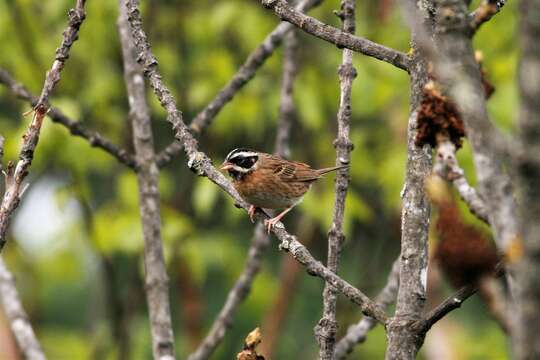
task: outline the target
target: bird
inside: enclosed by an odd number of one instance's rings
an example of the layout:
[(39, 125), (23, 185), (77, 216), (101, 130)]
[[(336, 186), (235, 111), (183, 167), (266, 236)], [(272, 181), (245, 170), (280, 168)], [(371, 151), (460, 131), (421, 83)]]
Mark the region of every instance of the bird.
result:
[(300, 203), (306, 193), (314, 182), (322, 177), (326, 173), (346, 168), (349, 164), (319, 169), (314, 169), (304, 163), (284, 159), (278, 156), (245, 148), (237, 148), (229, 152), (220, 168), (223, 171), (227, 171), (232, 180), (233, 185), (243, 199), (250, 204), (248, 214), (252, 222), (257, 208), (272, 209), (284, 209), (278, 215), (264, 222), (268, 232), (295, 206)]

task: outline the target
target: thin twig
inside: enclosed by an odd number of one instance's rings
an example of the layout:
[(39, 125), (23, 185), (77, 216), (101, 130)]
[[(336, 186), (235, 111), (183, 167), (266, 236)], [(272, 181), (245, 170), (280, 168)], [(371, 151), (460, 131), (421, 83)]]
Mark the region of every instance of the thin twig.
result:
[(227, 329), (232, 325), (234, 315), (236, 310), (250, 292), (253, 281), (260, 269), (263, 253), (270, 244), (268, 236), (264, 230), (263, 225), (259, 223), (256, 227), (249, 251), (244, 269), (236, 282), (229, 292), (226, 301), (219, 314), (212, 325), (210, 330), (205, 338), (194, 352), (188, 356), (188, 360), (201, 360), (208, 359), (224, 337)]
[[(367, 333), (377, 325), (377, 323), (373, 318), (364, 316), (358, 323), (349, 327), (345, 336), (338, 341), (335, 347), (334, 358), (336, 360), (340, 360), (345, 359), (347, 355), (351, 353), (356, 345), (365, 341), (367, 337)], [(375, 299), (376, 303), (384, 309), (388, 308), (391, 304), (395, 302), (399, 285), (399, 258), (393, 263), (391, 271), (388, 276), (386, 285), (384, 286)]]
[(482, 1), (478, 8), (470, 14), (470, 25), (473, 35), (477, 32), (481, 25), (487, 22), (502, 9), (502, 7), (506, 4), (506, 0), (482, 0)]
[[(190, 169), (200, 176), (205, 176), (233, 198), (237, 206), (247, 210), (249, 206), (239, 195), (228, 180), (213, 166), (210, 158), (205, 153), (198, 151), (198, 143), (182, 120), (182, 114), (177, 108), (175, 100), (168, 89), (163, 83), (158, 69), (157, 60), (150, 49), (146, 35), (142, 29), (140, 14), (137, 0), (127, 0), (126, 5), (128, 9), (128, 17), (132, 31), (139, 53), (138, 59), (141, 64), (155, 94), (164, 108), (167, 112), (167, 119), (172, 125), (175, 136), (182, 145), (188, 159), (187, 164)], [(280, 241), (280, 248), (290, 251), (293, 257), (307, 268), (308, 272), (329, 282), (353, 302), (360, 306), (362, 313), (375, 317), (379, 322), (386, 323), (387, 315), (375, 303), (359, 290), (345, 281), (322, 265), (319, 261), (315, 260), (308, 250), (286, 231), (282, 223), (278, 223), (273, 227), (273, 232)], [(256, 216), (257, 220), (268, 219), (267, 215), (257, 212)]]
[(324, 23), (312, 17), (303, 14), (293, 8), (284, 0), (262, 0), (262, 4), (266, 7), (274, 11), (277, 16), (283, 20), (291, 23), (308, 33), (338, 46), (338, 47), (345, 48), (373, 57), (391, 64), (406, 71), (409, 69), (409, 59), (406, 54), (371, 41), (367, 39), (355, 36)]
[[(225, 85), (205, 108), (197, 114), (190, 124), (189, 129), (195, 134), (200, 134), (208, 126), (227, 103), (231, 101), (238, 91), (242, 89), (255, 75), (257, 71), (274, 52), (282, 42), (284, 38), (294, 27), (291, 23), (281, 23), (269, 34), (265, 37), (264, 41), (253, 50), (239, 69), (227, 84)], [(175, 140), (157, 155), (157, 160), (158, 167), (164, 167), (175, 157), (182, 151), (182, 145)], [(300, 12), (305, 12), (322, 2), (322, 0), (302, 0), (295, 8)]]
[[(442, 302), (435, 308), (428, 313), (422, 320), (417, 323), (414, 327), (420, 333), (425, 334), (436, 322), (440, 320), (449, 313), (457, 308), (461, 307), (462, 303), (476, 293), (479, 289), (478, 284), (469, 284), (461, 288)], [(504, 273), (504, 267), (502, 263), (499, 263), (495, 270), (494, 277), (501, 277)]]
[(8, 319), (19, 349), (24, 358), (30, 360), (44, 360), (46, 357), (31, 325), (24, 309), (16, 288), (14, 277), (7, 268), (2, 257), (0, 255), (0, 295), (4, 310)]
[(434, 167), (434, 172), (443, 178), (452, 183), (458, 192), (461, 198), (468, 206), (470, 211), (478, 218), (488, 224), (488, 212), (484, 200), (480, 197), (476, 191), (468, 182), (464, 175), (464, 171), (459, 165), (456, 158), (456, 147), (451, 141), (446, 140), (438, 144), (436, 157), (436, 161)]
[[(137, 169), (137, 164), (134, 156), (124, 149), (119, 147), (110, 140), (99, 133), (88, 129), (79, 121), (72, 120), (59, 109), (52, 105), (46, 115), (54, 122), (62, 125), (68, 129), (72, 135), (86, 139), (91, 146), (100, 148), (114, 157), (121, 163), (132, 169)], [(18, 82), (5, 70), (0, 68), (0, 83), (5, 85), (13, 94), (20, 98), (29, 102), (33, 107), (37, 105), (39, 99), (27, 90), (24, 85)]]
[(124, 66), (124, 77), (129, 100), (130, 115), (133, 131), (133, 141), (136, 155), (140, 169), (137, 173), (139, 192), (141, 217), (144, 241), (145, 287), (148, 306), (152, 339), (152, 346), (154, 359), (174, 359), (174, 339), (169, 300), (169, 281), (165, 264), (161, 234), (160, 198), (158, 186), (159, 170), (155, 162), (154, 148), (150, 114), (145, 94), (144, 78), (142, 73), (142, 69), (135, 59), (136, 51), (128, 24), (126, 10), (123, 0), (119, 0), (119, 6), (118, 29), (121, 41)]
[[(337, 116), (338, 132), (334, 145), (336, 149), (336, 166), (350, 164), (350, 153), (353, 147), (349, 137), (350, 129), (352, 83), (357, 74), (352, 62), (353, 56), (353, 50), (343, 49), (342, 62), (338, 70), (340, 85), (340, 102)], [(345, 238), (343, 231), (343, 224), (345, 209), (345, 204), (349, 182), (349, 166), (337, 172), (335, 183), (335, 201), (331, 228), (328, 233), (328, 247), (327, 268), (337, 274), (341, 246)], [(319, 355), (320, 360), (332, 360), (334, 356), (334, 349), (338, 324), (336, 320), (337, 292), (329, 284), (325, 284), (323, 295), (323, 315), (315, 328), (315, 336), (320, 348)], [(343, 25), (343, 31), (353, 35), (355, 31), (355, 0), (341, 0), (341, 10), (337, 15), (341, 18)]]
[(0, 208), (0, 252), (6, 243), (5, 237), (11, 215), (18, 205), (24, 188), (22, 183), (26, 176), (33, 159), (35, 149), (38, 143), (42, 123), (43, 119), (49, 110), (48, 97), (60, 79), (60, 74), (69, 56), (69, 53), (73, 42), (77, 40), (79, 29), (85, 17), (85, 9), (84, 11), (85, 0), (77, 0), (75, 8), (70, 10), (68, 14), (69, 22), (67, 27), (63, 33), (63, 38), (60, 46), (56, 51), (55, 60), (51, 68), (47, 73), (41, 94), (36, 105), (33, 110), (32, 120), (27, 130), (23, 136), (21, 148), (19, 155), (19, 160), (14, 168), (8, 165), (5, 191)]

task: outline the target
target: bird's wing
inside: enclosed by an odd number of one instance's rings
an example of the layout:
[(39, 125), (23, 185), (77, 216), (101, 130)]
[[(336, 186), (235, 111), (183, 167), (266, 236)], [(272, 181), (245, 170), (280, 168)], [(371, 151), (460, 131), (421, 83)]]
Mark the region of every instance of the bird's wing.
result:
[(274, 170), (273, 170), (275, 174), (279, 176), (282, 181), (287, 182), (309, 182), (314, 181), (320, 178), (320, 175), (308, 165), (303, 163), (298, 162), (286, 161), (281, 161), (278, 163), (276, 163)]

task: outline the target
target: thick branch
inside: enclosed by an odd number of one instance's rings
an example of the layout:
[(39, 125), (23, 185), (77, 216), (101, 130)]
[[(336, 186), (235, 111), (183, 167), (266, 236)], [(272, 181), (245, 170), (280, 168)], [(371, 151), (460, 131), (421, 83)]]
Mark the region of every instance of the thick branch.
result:
[[(107, 152), (114, 157), (120, 162), (132, 169), (137, 169), (137, 164), (134, 157), (124, 149), (120, 148), (107, 138), (97, 132), (88, 129), (79, 121), (72, 120), (59, 109), (52, 105), (46, 115), (54, 122), (62, 125), (68, 129), (72, 135), (86, 139), (91, 146), (100, 148)], [(7, 71), (0, 69), (0, 83), (4, 84), (14, 95), (29, 102), (34, 108), (38, 102), (38, 97), (30, 93), (24, 86), (13, 79)]]
[(513, 259), (518, 261), (516, 279), (520, 286), (516, 309), (518, 313), (518, 320), (516, 326), (515, 359), (529, 359), (540, 358), (540, 343), (537, 338), (540, 331), (540, 158), (540, 85), (538, 79), (540, 72), (540, 0), (521, 0), (520, 5), (520, 46), (522, 53), (519, 65), (519, 86), (521, 97), (519, 118), (521, 151), (517, 164), (517, 171), (520, 187), (520, 202), (521, 228), (523, 239), (518, 239), (514, 244), (514, 249), (518, 249), (517, 254)]
[(271, 9), (283, 20), (291, 23), (308, 33), (343, 48), (347, 48), (356, 52), (384, 61), (404, 70), (408, 71), (409, 67), (409, 60), (406, 54), (371, 41), (366, 39), (355, 36), (324, 23), (312, 17), (305, 15), (291, 7), (285, 0), (262, 0), (262, 4)]
[(470, 28), (466, 15), (467, 7), (461, 0), (443, 0), (436, 12), (436, 31), (437, 57), (434, 61), (436, 75), (447, 92), (451, 95), (459, 110), (465, 123), (467, 137), (472, 146), (474, 163), (478, 180), (480, 197), (484, 200), (489, 211), (488, 218), (494, 232), (496, 241), (500, 250), (506, 251), (518, 234), (516, 214), (512, 188), (508, 174), (504, 170), (501, 157), (493, 140), (498, 138), (498, 133), (490, 120), (487, 112), (485, 94), (479, 67), (475, 59), (471, 40), (468, 35)]
[(423, 340), (424, 339), (411, 331), (411, 324), (420, 319), (424, 308), (426, 298), (428, 255), (427, 246), (429, 228), (430, 208), (424, 185), (425, 180), (431, 171), (432, 156), (431, 146), (425, 145), (421, 148), (415, 144), (417, 129), (417, 109), (420, 104), (423, 88), (427, 80), (426, 65), (423, 52), (417, 46), (417, 33), (413, 31), (413, 56), (410, 69), (411, 85), (410, 113), (409, 117), (406, 173), (404, 187), (402, 195), (403, 199), (402, 209), (400, 279), (395, 316), (389, 321), (388, 330), (388, 346), (385, 359), (414, 359)]
[[(176, 103), (169, 90), (163, 83), (158, 70), (157, 61), (151, 51), (145, 34), (141, 26), (140, 14), (137, 0), (127, 0), (126, 4), (132, 33), (139, 52), (138, 60), (143, 66), (145, 73), (156, 96), (168, 114), (167, 119), (172, 125), (176, 138), (182, 145), (188, 160), (188, 167), (200, 176), (206, 176), (234, 199), (238, 206), (247, 210), (249, 205), (241, 198), (232, 185), (212, 164), (211, 160), (205, 153), (198, 151), (198, 143), (182, 120), (182, 113), (176, 108)], [(382, 323), (386, 322), (386, 314), (375, 303), (359, 290), (354, 287), (323, 266), (319, 261), (315, 260), (306, 248), (284, 229), (283, 224), (279, 223), (273, 228), (273, 232), (280, 241), (282, 248), (290, 251), (292, 256), (305, 266), (309, 272), (320, 277), (329, 282), (353, 302), (359, 305), (363, 313), (372, 316)], [(259, 212), (255, 215), (257, 219), (265, 219), (269, 217)]]
[(47, 359), (45, 355), (30, 323), (27, 315), (23, 307), (16, 288), (14, 277), (9, 271), (6, 266), (3, 259), (0, 256), (0, 295), (4, 310), (10, 323), (11, 329), (16, 339), (20, 351), (26, 360), (42, 360)]
[[(294, 27), (291, 23), (281, 23), (274, 29), (254, 51), (252, 51), (235, 75), (231, 79), (218, 93), (210, 103), (200, 112), (194, 118), (189, 127), (192, 132), (199, 135), (212, 121), (228, 102), (232, 100), (236, 93), (254, 77), (257, 71), (274, 52), (276, 48), (280, 46), (284, 38)], [(157, 163), (159, 167), (164, 167), (176, 156), (182, 151), (182, 146), (179, 142), (175, 140), (157, 155)], [(296, 7), (297, 11), (304, 12), (319, 4), (323, 0), (302, 0)]]
[(461, 198), (468, 206), (470, 211), (481, 220), (488, 223), (488, 212), (484, 200), (480, 197), (476, 191), (468, 182), (464, 175), (464, 171), (459, 165), (456, 158), (456, 147), (451, 141), (446, 140), (438, 145), (437, 149), (436, 162), (433, 170), (440, 176), (445, 179), (452, 182), (452, 183), (458, 192)]
[(128, 24), (126, 10), (122, 0), (119, 0), (119, 10), (118, 27), (122, 48), (124, 67), (124, 76), (129, 100), (130, 114), (133, 131), (133, 139), (136, 156), (140, 167), (137, 176), (139, 189), (140, 209), (144, 239), (145, 287), (150, 320), (154, 359), (174, 359), (174, 338), (170, 311), (168, 278), (164, 259), (161, 235), (160, 198), (158, 186), (159, 171), (154, 159), (155, 158), (150, 113), (146, 100), (145, 93), (144, 79), (141, 68), (135, 59), (136, 51)]
[[(334, 358), (336, 360), (340, 360), (345, 359), (347, 355), (351, 353), (356, 345), (365, 341), (367, 337), (367, 333), (377, 325), (377, 323), (372, 317), (363, 317), (358, 323), (349, 327), (345, 336), (339, 340), (335, 347)], [(399, 263), (399, 258), (393, 264), (392, 269), (388, 277), (386, 284), (375, 299), (376, 303), (384, 309), (390, 306), (395, 300), (397, 295), (399, 284), (399, 272), (400, 268)]]
[(23, 189), (22, 183), (28, 173), (28, 170), (33, 160), (34, 152), (38, 142), (42, 123), (44, 117), (49, 110), (48, 97), (60, 79), (60, 74), (69, 56), (69, 53), (73, 42), (77, 40), (79, 29), (85, 17), (85, 12), (84, 8), (85, 0), (77, 0), (75, 9), (70, 9), (68, 15), (69, 23), (63, 34), (63, 39), (61, 45), (56, 51), (55, 60), (51, 68), (47, 73), (40, 97), (33, 111), (33, 118), (27, 130), (23, 136), (19, 159), (15, 168), (8, 168), (6, 183), (6, 188), (0, 208), (0, 252), (7, 241), (5, 237), (10, 218), (13, 212), (19, 204)]
[[(334, 145), (336, 149), (336, 166), (350, 164), (350, 156), (353, 146), (349, 138), (351, 111), (351, 101), (352, 83), (357, 74), (352, 62), (353, 52), (348, 49), (344, 49), (341, 64), (338, 71), (340, 80), (340, 103), (337, 116), (338, 132)], [(337, 274), (341, 245), (345, 238), (343, 231), (343, 223), (345, 208), (345, 203), (349, 181), (349, 167), (338, 171), (335, 182), (335, 201), (331, 228), (328, 234), (328, 249), (327, 268)], [(336, 317), (337, 293), (329, 284), (325, 284), (323, 295), (323, 315), (315, 328), (315, 335), (320, 348), (319, 358), (323, 360), (332, 360), (334, 356), (334, 348), (336, 339), (337, 325)], [(350, 34), (355, 34), (355, 0), (342, 0), (339, 16), (343, 23), (343, 31)]]
[(242, 303), (249, 293), (254, 279), (260, 269), (263, 253), (269, 245), (269, 238), (265, 232), (261, 223), (256, 226), (254, 237), (253, 237), (244, 269), (242, 273), (228, 294), (227, 299), (225, 303), (207, 335), (195, 352), (188, 356), (188, 360), (201, 360), (208, 359), (224, 337), (227, 329), (232, 325), (234, 315), (238, 306)]

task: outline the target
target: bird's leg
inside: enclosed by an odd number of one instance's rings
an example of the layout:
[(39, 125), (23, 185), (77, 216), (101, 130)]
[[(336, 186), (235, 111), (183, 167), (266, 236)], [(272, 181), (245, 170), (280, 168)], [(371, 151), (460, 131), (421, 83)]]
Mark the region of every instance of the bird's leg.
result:
[(248, 214), (251, 222), (254, 223), (254, 218), (253, 218), (257, 209), (258, 208), (252, 205), (251, 204), (248, 210)]
[(270, 230), (271, 232), (273, 226), (279, 222), (284, 216), (286, 214), (294, 207), (291, 206), (276, 216), (270, 219), (264, 220), (264, 223), (267, 229), (267, 232), (270, 233)]

